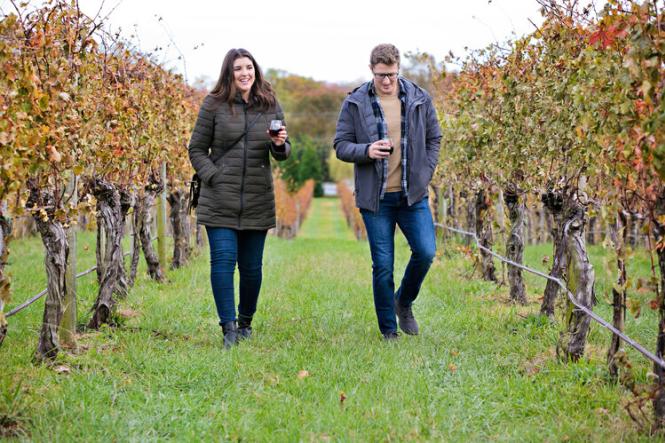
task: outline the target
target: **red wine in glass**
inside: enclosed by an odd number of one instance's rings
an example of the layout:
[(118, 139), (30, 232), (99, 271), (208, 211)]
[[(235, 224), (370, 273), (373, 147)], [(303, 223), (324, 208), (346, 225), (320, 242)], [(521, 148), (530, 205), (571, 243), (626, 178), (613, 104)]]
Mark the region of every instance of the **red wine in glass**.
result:
[(383, 140), (388, 144), (389, 144), (389, 147), (383, 147), (379, 148), (380, 151), (389, 153), (391, 156), (393, 152), (393, 143), (392, 138), (387, 138)]
[(281, 131), (282, 125), (282, 121), (280, 120), (271, 120), (269, 128), (269, 134), (274, 137), (278, 136), (280, 131)]

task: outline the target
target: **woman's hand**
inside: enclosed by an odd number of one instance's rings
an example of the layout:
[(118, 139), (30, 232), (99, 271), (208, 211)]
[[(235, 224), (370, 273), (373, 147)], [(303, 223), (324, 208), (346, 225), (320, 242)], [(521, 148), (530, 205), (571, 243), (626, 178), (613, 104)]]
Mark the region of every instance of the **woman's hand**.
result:
[(270, 135), (269, 131), (267, 131), (272, 142), (275, 146), (282, 146), (284, 145), (287, 138), (287, 134), (286, 127), (282, 126), (277, 136), (274, 136)]

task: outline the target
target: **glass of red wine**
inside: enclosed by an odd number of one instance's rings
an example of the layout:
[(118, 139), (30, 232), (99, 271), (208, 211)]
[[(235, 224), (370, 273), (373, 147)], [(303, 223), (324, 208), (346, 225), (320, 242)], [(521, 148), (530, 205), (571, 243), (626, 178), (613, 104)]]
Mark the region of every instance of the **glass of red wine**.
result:
[(387, 137), (382, 140), (386, 146), (379, 148), (382, 152), (386, 152), (390, 154), (390, 156), (393, 152), (393, 142), (392, 138)]
[(282, 121), (280, 120), (271, 120), (269, 128), (269, 134), (274, 137), (278, 136), (280, 131), (281, 131), (282, 125)]

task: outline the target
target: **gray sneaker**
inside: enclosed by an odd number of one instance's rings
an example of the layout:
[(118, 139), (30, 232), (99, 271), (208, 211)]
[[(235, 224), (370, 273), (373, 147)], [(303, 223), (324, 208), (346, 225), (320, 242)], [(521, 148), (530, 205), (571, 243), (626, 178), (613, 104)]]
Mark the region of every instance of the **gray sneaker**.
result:
[(395, 298), (395, 309), (398, 320), (399, 325), (403, 332), (410, 335), (418, 335), (419, 331), (419, 327), (417, 322), (413, 314), (411, 306), (407, 307), (401, 306)]

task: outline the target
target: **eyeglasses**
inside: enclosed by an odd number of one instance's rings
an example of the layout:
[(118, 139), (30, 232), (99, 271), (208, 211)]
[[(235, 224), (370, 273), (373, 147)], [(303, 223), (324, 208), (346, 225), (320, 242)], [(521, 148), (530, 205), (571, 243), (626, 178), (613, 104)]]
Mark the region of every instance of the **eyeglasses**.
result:
[(391, 73), (373, 73), (375, 79), (382, 81), (387, 78), (391, 81), (395, 80), (398, 75), (398, 72), (393, 72)]

